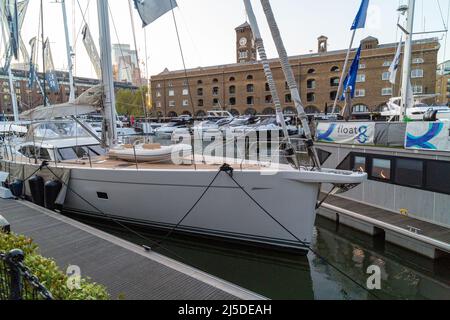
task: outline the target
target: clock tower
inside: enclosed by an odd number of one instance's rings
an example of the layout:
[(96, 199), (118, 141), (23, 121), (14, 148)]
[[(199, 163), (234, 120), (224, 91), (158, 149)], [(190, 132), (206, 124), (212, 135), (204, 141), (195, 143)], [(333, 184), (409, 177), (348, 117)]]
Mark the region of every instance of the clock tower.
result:
[(256, 61), (257, 59), (256, 54), (256, 50), (252, 31), (250, 26), (248, 22), (246, 22), (235, 29), (236, 33), (236, 46), (237, 62), (242, 63)]

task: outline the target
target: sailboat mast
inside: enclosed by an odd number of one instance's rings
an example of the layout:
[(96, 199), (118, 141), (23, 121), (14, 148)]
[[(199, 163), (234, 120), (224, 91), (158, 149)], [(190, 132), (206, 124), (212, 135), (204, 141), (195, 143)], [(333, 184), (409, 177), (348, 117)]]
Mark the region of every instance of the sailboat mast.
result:
[(100, 45), (101, 66), (102, 72), (102, 77), (101, 81), (103, 85), (104, 97), (103, 105), (104, 107), (104, 130), (106, 141), (106, 143), (110, 148), (117, 144), (117, 129), (116, 120), (115, 97), (111, 54), (112, 50), (110, 34), (109, 13), (109, 7), (108, 0), (97, 0), (98, 17), (99, 21)]
[(309, 154), (313, 161), (316, 168), (321, 169), (321, 165), (314, 147), (314, 142), (308, 122), (307, 116), (302, 103), (297, 83), (291, 66), (289, 60), (275, 17), (269, 0), (261, 0), (262, 7), (272, 34), (273, 39), (278, 52), (281, 65), (283, 71), (295, 105), (307, 141), (306, 141)]
[(41, 0), (40, 3), (40, 11), (41, 27), (41, 31), (42, 51), (42, 60), (43, 66), (42, 64), (43, 76), (43, 91), (42, 89), (43, 95), (43, 102), (44, 106), (48, 105), (47, 101), (46, 84), (46, 80), (45, 59), (45, 51), (46, 45), (44, 37), (44, 14), (43, 1)]
[(400, 121), (404, 121), (406, 116), (406, 111), (408, 107), (408, 93), (413, 88), (410, 88), (411, 84), (410, 80), (411, 76), (411, 70), (412, 48), (412, 41), (414, 21), (415, 7), (415, 0), (409, 0), (408, 7), (407, 25), (405, 45), (403, 65), (402, 78), (402, 99), (401, 106)]
[(75, 87), (73, 75), (72, 48), (70, 44), (68, 25), (66, 7), (65, 0), (61, 0), (61, 4), (63, 16), (64, 24), (65, 35), (66, 49), (68, 65), (69, 80), (70, 92), (69, 100), (70, 102), (75, 100)]

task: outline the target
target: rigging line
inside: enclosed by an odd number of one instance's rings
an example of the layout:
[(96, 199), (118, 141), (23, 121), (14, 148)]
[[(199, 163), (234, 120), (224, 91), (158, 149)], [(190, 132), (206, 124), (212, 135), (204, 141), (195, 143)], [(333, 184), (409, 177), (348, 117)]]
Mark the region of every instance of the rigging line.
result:
[(450, 1), (448, 2), (447, 19), (447, 29), (446, 27), (447, 32), (445, 34), (444, 49), (443, 56), (443, 60), (444, 62), (446, 58), (447, 48), (448, 32), (448, 28), (450, 20)]
[[(84, 24), (89, 24), (86, 22), (85, 15), (87, 14), (90, 4), (90, 0), (88, 0), (88, 2), (86, 8), (84, 12), (83, 11), (79, 2), (79, 0), (77, 0), (78, 5), (79, 9), (81, 12)], [(77, 42), (82, 30), (84, 25), (82, 23), (77, 34), (74, 40), (74, 48), (76, 48)]]
[(133, 13), (132, 0), (128, 0), (130, 16), (131, 20), (132, 32), (136, 54), (137, 66), (139, 73), (139, 85), (141, 94), (142, 102), (142, 106), (144, 113), (144, 117), (147, 118), (147, 112), (145, 96), (143, 88), (142, 80), (142, 76), (140, 68), (140, 63), (137, 42), (136, 38), (135, 23)]
[(190, 98), (192, 113), (193, 111), (192, 117), (195, 118), (196, 111), (195, 108), (192, 94), (189, 82), (189, 79), (186, 66), (184, 54), (182, 46), (176, 18), (174, 10), (174, 7), (173, 0), (169, 0), (171, 5), (171, 10), (174, 24), (176, 32), (178, 43), (179, 48), (182, 60), (185, 78), (188, 90), (189, 98)]
[[(68, 183), (67, 183), (52, 170), (45, 161), (44, 161), (40, 168), (41, 169), (45, 167), (49, 172), (71, 192), (75, 194), (78, 197), (84, 202), (106, 218), (126, 230), (141, 238), (141, 239), (150, 243), (158, 244), (157, 242), (145, 236), (131, 228), (127, 226), (108, 214), (105, 213), (89, 201), (83, 197), (71, 188)], [(169, 249), (162, 246), (158, 246), (162, 249), (182, 260), (186, 261), (186, 259), (180, 256), (176, 253)]]
[(276, 223), (289, 234), (300, 243), (306, 247), (310, 251), (314, 254), (326, 264), (330, 266), (338, 272), (347, 278), (356, 285), (374, 297), (379, 300), (379, 297), (367, 288), (359, 283), (359, 282), (355, 280), (338, 267), (329, 261), (310, 246), (296, 236), (280, 222), (272, 215), (253, 197), (248, 193), (245, 189), (233, 176), (231, 172), (226, 172), (228, 175), (234, 182), (247, 196), (253, 202), (267, 215)]
[(438, 5), (441, 19), (445, 30), (447, 30), (447, 25), (444, 18), (440, 2), (440, 0), (436, 0), (436, 1)]

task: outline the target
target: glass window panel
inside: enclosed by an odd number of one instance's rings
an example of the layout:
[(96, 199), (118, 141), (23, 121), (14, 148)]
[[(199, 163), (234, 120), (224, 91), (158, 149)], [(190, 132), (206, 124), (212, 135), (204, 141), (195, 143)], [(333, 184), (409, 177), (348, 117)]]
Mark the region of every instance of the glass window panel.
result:
[(395, 182), (399, 184), (404, 185), (416, 187), (421, 187), (423, 182), (423, 162), (420, 160), (406, 159), (402, 159), (398, 158), (396, 161), (396, 167)]
[(390, 180), (391, 178), (391, 160), (373, 158), (372, 173), (372, 177), (378, 179), (386, 180)]
[(355, 156), (354, 161), (354, 166), (353, 170), (359, 171), (361, 172), (365, 172), (366, 170), (366, 157)]

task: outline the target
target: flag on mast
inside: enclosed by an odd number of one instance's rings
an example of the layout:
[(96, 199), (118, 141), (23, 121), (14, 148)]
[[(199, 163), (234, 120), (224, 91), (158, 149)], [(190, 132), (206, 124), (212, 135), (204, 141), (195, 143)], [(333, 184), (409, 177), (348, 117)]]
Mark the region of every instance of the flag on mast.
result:
[(353, 30), (363, 28), (365, 27), (365, 25), (367, 17), (367, 13), (369, 5), (369, 0), (362, 0), (362, 2), (358, 12), (352, 25), (351, 30)]
[(344, 81), (343, 93), (341, 97), (341, 101), (344, 101), (347, 90), (349, 87), (351, 90), (351, 98), (354, 98), (355, 94), (357, 75), (360, 63), (361, 51), (361, 46), (360, 46), (357, 51), (356, 55), (350, 68), (349, 72)]
[(402, 36), (398, 45), (396, 54), (392, 63), (389, 69), (390, 75), (390, 80), (389, 78), (390, 83), (395, 85), (397, 72), (399, 68), (401, 55), (402, 41)]
[(45, 42), (44, 54), (45, 66), (46, 73), (45, 74), (45, 78), (52, 92), (59, 92), (59, 88), (60, 89), (56, 73), (55, 72), (54, 64), (52, 54), (51, 52), (49, 39), (47, 38)]
[(29, 89), (33, 89), (34, 87), (34, 81), (36, 76), (35, 73), (35, 63), (36, 43), (36, 37), (33, 37), (29, 42), (31, 48), (31, 52), (29, 64), (29, 72), (28, 87)]
[(143, 27), (147, 26), (169, 11), (174, 9), (177, 5), (176, 0), (134, 0), (135, 6), (143, 22)]
[(99, 79), (100, 79), (102, 75), (100, 57), (94, 41), (91, 34), (89, 27), (86, 23), (82, 30), (82, 34), (83, 38), (82, 40), (89, 57), (94, 68), (96, 74)]

